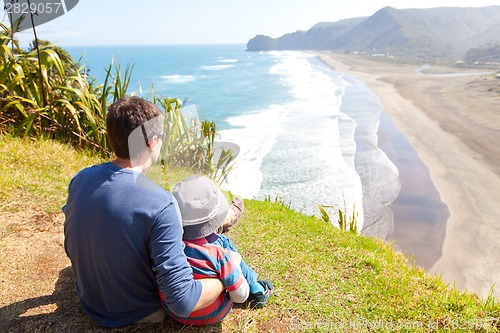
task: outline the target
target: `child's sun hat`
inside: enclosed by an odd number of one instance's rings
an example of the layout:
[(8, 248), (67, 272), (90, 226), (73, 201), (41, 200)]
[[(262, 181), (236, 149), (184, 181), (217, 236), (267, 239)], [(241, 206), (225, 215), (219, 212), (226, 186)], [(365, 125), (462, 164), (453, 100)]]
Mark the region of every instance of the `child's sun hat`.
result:
[(184, 230), (183, 239), (191, 240), (208, 236), (217, 231), (219, 227), (223, 224), (224, 220), (227, 215), (229, 208), (228, 202), (219, 188), (212, 180), (204, 176), (197, 175), (187, 177), (173, 187), (172, 193), (178, 203), (182, 218), (182, 223)]

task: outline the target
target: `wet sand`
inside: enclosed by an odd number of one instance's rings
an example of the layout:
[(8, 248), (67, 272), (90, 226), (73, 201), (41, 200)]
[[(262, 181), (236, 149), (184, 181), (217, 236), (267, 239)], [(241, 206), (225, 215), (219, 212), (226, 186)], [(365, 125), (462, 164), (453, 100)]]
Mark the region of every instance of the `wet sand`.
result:
[(408, 140), (428, 169), (432, 180), (442, 200), (447, 206), (449, 211), (441, 257), (430, 269), (431, 273), (441, 275), (443, 280), (461, 289), (466, 289), (483, 297), (487, 296), (491, 288), (495, 283), (494, 295), (500, 298), (500, 209), (498, 201), (500, 191), (500, 80), (487, 80), (479, 74), (466, 76), (434, 75), (478, 71), (461, 69), (432, 67), (423, 74), (417, 73), (418, 65), (395, 64), (354, 55), (343, 55), (324, 52), (320, 54), (323, 61), (339, 71), (354, 76), (367, 83), (379, 98), (384, 109)]
[(442, 249), (445, 236), (446, 221), (449, 217), (448, 207), (443, 203), (430, 175), (429, 169), (422, 161), (403, 133), (398, 129), (386, 111), (380, 113), (380, 122), (378, 132), (378, 145), (396, 166), (399, 172), (400, 190), (396, 198), (389, 207), (393, 214), (393, 229), (391, 234), (386, 237), (387, 241), (391, 243), (394, 248), (404, 253), (411, 258), (414, 264), (429, 270), (442, 255)]

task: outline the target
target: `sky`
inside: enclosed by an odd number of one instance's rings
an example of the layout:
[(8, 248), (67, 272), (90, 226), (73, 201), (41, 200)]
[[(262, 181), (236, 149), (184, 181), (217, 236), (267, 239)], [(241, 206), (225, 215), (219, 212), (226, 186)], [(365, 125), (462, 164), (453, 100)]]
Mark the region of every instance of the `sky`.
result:
[[(48, 40), (60, 46), (87, 45), (141, 45), (164, 44), (245, 44), (258, 33), (274, 37), (299, 30), (307, 30), (319, 22), (334, 22), (342, 19), (372, 15), (380, 9), (389, 6), (399, 9), (411, 8), (458, 7), (480, 7), (500, 4), (499, 0), (351, 0), (344, 1), (324, 0), (188, 0), (80, 0), (76, 7), (62, 16), (37, 27), (38, 38)], [(16, 35), (21, 44), (28, 44), (33, 38), (33, 31), (27, 30)], [(8, 20), (4, 12), (0, 10), (4, 23)]]

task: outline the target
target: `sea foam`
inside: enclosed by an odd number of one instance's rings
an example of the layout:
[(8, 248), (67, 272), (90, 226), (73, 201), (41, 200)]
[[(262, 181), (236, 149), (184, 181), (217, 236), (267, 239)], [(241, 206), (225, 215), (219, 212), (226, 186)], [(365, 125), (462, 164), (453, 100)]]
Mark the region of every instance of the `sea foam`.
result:
[(235, 66), (232, 64), (228, 64), (226, 65), (206, 65), (199, 67), (203, 70), (215, 71), (227, 69)]
[(239, 61), (238, 59), (227, 59), (222, 58), (218, 59), (218, 62), (227, 63), (235, 63)]
[(352, 118), (339, 112), (346, 82), (339, 77), (335, 78), (325, 73), (325, 68), (319, 69), (310, 62), (310, 55), (298, 52), (271, 52), (277, 63), (269, 69), (269, 74), (280, 76), (281, 83), (287, 86), (294, 97), (292, 102), (273, 106), (264, 110), (258, 110), (253, 114), (231, 118), (231, 124), (240, 127), (223, 131), (223, 135), (230, 136), (243, 143), (242, 154), (239, 158), (237, 168), (228, 181), (228, 187), (237, 194), (239, 190), (249, 197), (266, 198), (283, 197), (294, 208), (308, 214), (318, 214), (317, 205), (331, 206), (345, 211), (351, 216), (354, 210), (358, 212), (358, 229), (362, 226), (364, 218), (363, 209), (363, 194), (361, 180), (354, 167), (354, 156), (356, 149), (354, 138), (354, 129), (357, 124)]
[(382, 109), (379, 99), (368, 87), (365, 83), (352, 77), (342, 76), (346, 82), (345, 93), (342, 99), (341, 112), (347, 115), (357, 123), (354, 138), (356, 145), (356, 150), (354, 161), (355, 168), (360, 177), (363, 187), (363, 199), (365, 218), (365, 234), (374, 235), (385, 239), (392, 233), (394, 225), (393, 213), (389, 206), (394, 201), (398, 194), (401, 186), (397, 167), (378, 146), (378, 131)]
[(186, 83), (191, 82), (196, 80), (196, 77), (192, 75), (183, 75), (176, 74), (172, 75), (167, 75), (161, 76), (161, 78), (166, 80), (171, 83)]

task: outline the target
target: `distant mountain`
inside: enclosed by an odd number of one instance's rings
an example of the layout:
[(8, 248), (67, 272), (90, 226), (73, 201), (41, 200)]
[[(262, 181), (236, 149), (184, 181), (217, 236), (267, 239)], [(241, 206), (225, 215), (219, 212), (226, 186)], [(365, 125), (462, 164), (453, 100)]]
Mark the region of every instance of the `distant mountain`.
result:
[(445, 7), (425, 9), (398, 9), (387, 7), (381, 9), (371, 16), (347, 19), (334, 22), (323, 22), (317, 24), (307, 31), (298, 31), (275, 38), (259, 35), (251, 39), (247, 44), (247, 51), (276, 50), (331, 50), (343, 52), (356, 52), (374, 54), (381, 54), (414, 58), (437, 58), (461, 60), (470, 49), (479, 49), (486, 53), (488, 49), (497, 50), (493, 47), (500, 44), (500, 6), (488, 6), (490, 7), (472, 8)]

